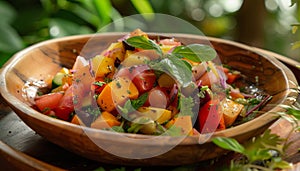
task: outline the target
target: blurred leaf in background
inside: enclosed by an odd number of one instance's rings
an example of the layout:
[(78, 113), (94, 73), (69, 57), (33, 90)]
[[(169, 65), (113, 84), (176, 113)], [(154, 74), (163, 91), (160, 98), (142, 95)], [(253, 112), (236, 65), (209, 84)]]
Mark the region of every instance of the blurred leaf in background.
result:
[[(300, 48), (291, 51), (291, 43), (300, 40), (300, 31), (295, 34), (291, 34), (291, 24), (299, 23), (300, 17), (300, 6), (297, 0), (232, 0), (228, 1), (220, 0), (116, 0), (28, 0), (24, 1), (20, 0), (0, 0), (0, 29), (1, 33), (0, 42), (0, 67), (16, 52), (35, 43), (45, 40), (70, 35), (95, 33), (99, 31), (107, 31), (104, 26), (123, 17), (141, 13), (145, 19), (151, 19), (151, 15), (145, 15), (143, 14), (162, 13), (177, 17), (186, 21), (192, 24), (201, 30), (205, 35), (227, 39), (245, 43), (254, 46), (256, 46), (298, 59), (300, 61), (299, 53)], [(132, 28), (143, 27), (142, 23), (133, 19), (130, 24)], [(117, 23), (118, 27), (122, 27), (122, 23)], [(260, 2), (258, 5), (252, 2)]]
[[(0, 0), (0, 30), (1, 34), (0, 39), (0, 54), (1, 58), (0, 63), (0, 67), (15, 53), (20, 50), (31, 45), (41, 41), (71, 35), (95, 33), (102, 28), (114, 20), (116, 20), (122, 17), (118, 10), (114, 8), (111, 0), (28, 0), (24, 1), (6, 0)], [(152, 7), (148, 0), (139, 1), (134, 0), (125, 2), (132, 6), (132, 14), (139, 13), (152, 13), (153, 11)]]
[(0, 34), (1, 32), (0, 41), (0, 57), (1, 55), (0, 62), (0, 66), (14, 53), (20, 49), (24, 47), (22, 40), (17, 31), (12, 27), (11, 28), (11, 24), (14, 20), (17, 14), (16, 13), (15, 9), (9, 4), (4, 1), (0, 1), (0, 14), (1, 18), (0, 23)]

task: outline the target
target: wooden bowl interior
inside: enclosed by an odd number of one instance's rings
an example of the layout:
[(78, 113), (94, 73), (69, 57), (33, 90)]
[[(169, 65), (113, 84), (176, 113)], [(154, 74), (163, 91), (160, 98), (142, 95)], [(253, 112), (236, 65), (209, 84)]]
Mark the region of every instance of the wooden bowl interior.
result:
[[(199, 137), (195, 136), (188, 137), (177, 146), (169, 152), (153, 158), (135, 160), (118, 157), (98, 148), (85, 134), (82, 127), (63, 121), (46, 116), (34, 110), (27, 104), (22, 95), (22, 88), (27, 81), (31, 79), (40, 80), (46, 80), (57, 72), (63, 67), (71, 68), (78, 54), (89, 58), (98, 54), (110, 44), (120, 38), (123, 34), (112, 33), (110, 34), (100, 34), (96, 36), (89, 35), (68, 37), (60, 39), (56, 39), (37, 44), (18, 53), (7, 63), (2, 72), (1, 91), (3, 97), (25, 123), (42, 136), (50, 141), (76, 153), (94, 160), (110, 163), (133, 165), (137, 164), (144, 165), (172, 165), (187, 164), (216, 157), (222, 153), (222, 150), (210, 143), (199, 144)], [(290, 104), (293, 101), (288, 101), (286, 97), (295, 97), (298, 95), (289, 90), (297, 86), (290, 83), (292, 82), (297, 83), (296, 79), (290, 70), (274, 58), (259, 54), (249, 47), (236, 43), (219, 39), (209, 38), (210, 42), (216, 50), (222, 62), (231, 66), (236, 69), (241, 71), (248, 76), (249, 80), (255, 83), (255, 76), (259, 80), (257, 86), (262, 88), (274, 98), (269, 102), (273, 106), (268, 106), (263, 109), (265, 111), (276, 111), (280, 110), (276, 105), (282, 103)], [(253, 120), (248, 123), (216, 133), (215, 136), (226, 136), (236, 138), (241, 142), (264, 131), (277, 118), (272, 115), (263, 114), (263, 116)], [(113, 133), (97, 130), (87, 128), (88, 132), (98, 139), (112, 144), (116, 147), (122, 142), (128, 145), (129, 151), (130, 152), (133, 141), (125, 142), (122, 136), (118, 136)], [(199, 36), (187, 35), (181, 35), (179, 34), (175, 36), (185, 44), (196, 43), (207, 43), (208, 41)], [(144, 143), (148, 148), (141, 146), (138, 149), (153, 150), (158, 146), (172, 145), (172, 137), (162, 138), (160, 143)], [(137, 135), (135, 138), (144, 138), (146, 137)]]

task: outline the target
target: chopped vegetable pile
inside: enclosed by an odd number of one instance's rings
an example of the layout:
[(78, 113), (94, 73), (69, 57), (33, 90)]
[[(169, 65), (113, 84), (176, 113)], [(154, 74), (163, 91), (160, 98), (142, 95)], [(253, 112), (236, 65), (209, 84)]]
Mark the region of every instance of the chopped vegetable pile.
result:
[(236, 87), (235, 83), (243, 77), (241, 72), (229, 68), (221, 65), (217, 65), (213, 60), (218, 56), (214, 49), (207, 45), (197, 44), (184, 45), (179, 41), (173, 38), (160, 39), (160, 37), (151, 40), (147, 34), (137, 29), (111, 45), (105, 50), (94, 57), (88, 60), (78, 56), (72, 68), (63, 68), (52, 78), (51, 92), (39, 93), (34, 100), (34, 107), (45, 115), (93, 128), (120, 132), (153, 135), (168, 135), (175, 136), (200, 134), (223, 130), (256, 117), (257, 112), (271, 97), (257, 93), (250, 93), (243, 92), (241, 87)]

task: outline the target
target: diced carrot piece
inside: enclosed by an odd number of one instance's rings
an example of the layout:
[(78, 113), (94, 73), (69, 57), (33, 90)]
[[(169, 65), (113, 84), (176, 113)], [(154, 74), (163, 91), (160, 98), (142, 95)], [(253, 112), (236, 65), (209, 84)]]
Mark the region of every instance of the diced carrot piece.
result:
[(79, 125), (83, 125), (83, 123), (80, 118), (76, 115), (74, 115), (71, 121), (71, 123)]
[(118, 105), (125, 103), (125, 102), (128, 98), (131, 99), (135, 99), (138, 97), (139, 93), (136, 87), (132, 82), (130, 79), (124, 77), (119, 77), (114, 80), (105, 86), (105, 87), (100, 94), (97, 99), (97, 103), (100, 107), (101, 109), (109, 112), (113, 111), (116, 107)]
[(103, 112), (102, 112), (100, 116), (91, 124), (91, 128), (95, 128), (99, 129), (110, 128), (114, 126), (119, 126), (121, 124), (117, 119), (115, 116), (110, 113), (106, 111), (105, 111)]
[(165, 126), (168, 130), (171, 126), (173, 126), (175, 122), (175, 118), (170, 120), (165, 124)]
[(231, 126), (234, 122), (244, 107), (244, 105), (237, 103), (229, 99), (225, 99), (225, 100), (221, 102), (221, 103), (223, 110), (223, 116), (225, 124), (226, 127)]
[(111, 86), (108, 85), (106, 86), (105, 87), (100, 94), (97, 99), (97, 103), (100, 107), (103, 110), (111, 112), (111, 111), (115, 109), (115, 105), (116, 105), (114, 101), (113, 100), (112, 96), (113, 92), (112, 91)]
[(218, 130), (225, 130), (226, 129), (225, 122), (223, 114), (220, 119), (219, 126), (218, 125)]
[(231, 84), (238, 79), (236, 78), (239, 78), (241, 76), (239, 74), (227, 73), (226, 77), (227, 75), (227, 80), (225, 81), (229, 84)]
[(187, 115), (183, 116), (178, 116), (178, 117), (174, 119), (174, 122), (172, 121), (173, 122), (172, 125), (173, 126), (180, 128), (181, 128), (181, 134), (184, 135), (193, 135), (193, 126), (191, 116)]
[(230, 91), (229, 95), (231, 96), (233, 100), (239, 98), (244, 98), (244, 95), (238, 91)]
[(229, 69), (225, 67), (221, 67), (221, 71), (222, 69), (225, 74), (229, 73)]

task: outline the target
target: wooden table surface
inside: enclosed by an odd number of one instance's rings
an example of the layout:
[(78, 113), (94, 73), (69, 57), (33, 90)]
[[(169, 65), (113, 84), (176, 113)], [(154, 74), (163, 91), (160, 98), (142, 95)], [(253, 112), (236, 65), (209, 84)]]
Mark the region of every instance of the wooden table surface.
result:
[[(86, 159), (73, 153), (67, 151), (62, 148), (47, 141), (33, 131), (12, 111), (0, 100), (0, 170), (94, 170), (101, 167), (108, 169), (122, 168), (124, 166), (109, 165)], [(234, 156), (231, 152), (219, 158), (214, 160), (201, 162), (193, 165), (176, 167), (164, 167), (163, 170), (172, 170), (182, 168), (192, 170), (214, 170), (223, 166), (221, 165), (227, 165)], [(300, 132), (295, 132), (289, 137), (287, 137), (291, 144), (287, 150), (286, 155), (286, 160), (295, 164), (294, 170), (300, 170)], [(291, 124), (284, 120), (279, 120), (269, 128), (274, 132), (283, 137), (286, 137), (291, 128)], [(295, 62), (289, 59), (279, 59), (282, 61), (293, 71), (299, 82), (300, 82), (300, 70), (295, 67)], [(135, 167), (126, 167), (126, 170), (132, 170), (140, 168), (143, 170), (155, 170), (159, 169), (155, 167), (149, 168), (144, 167), (142, 168), (137, 166)]]

